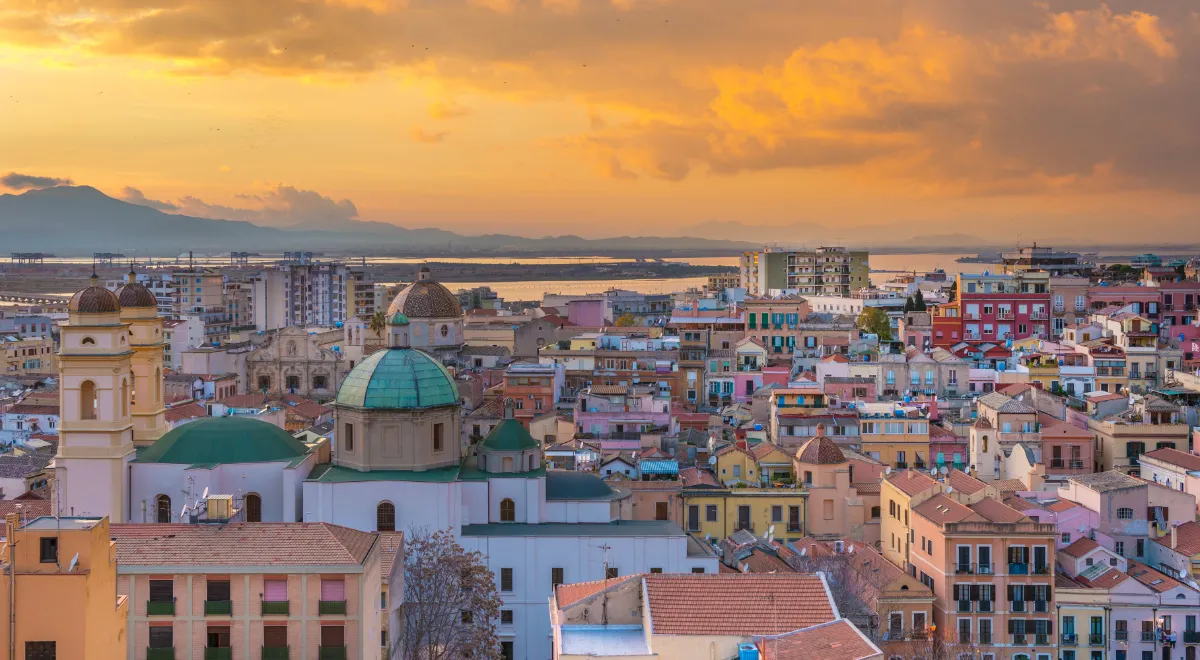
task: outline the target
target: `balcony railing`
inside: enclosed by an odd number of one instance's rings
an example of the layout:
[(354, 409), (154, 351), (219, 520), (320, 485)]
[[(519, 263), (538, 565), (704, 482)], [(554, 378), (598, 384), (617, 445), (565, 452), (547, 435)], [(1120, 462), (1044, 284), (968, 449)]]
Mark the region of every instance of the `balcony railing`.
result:
[(175, 601), (173, 599), (168, 601), (155, 601), (153, 600), (147, 601), (147, 616), (173, 616), (175, 613)]
[(262, 608), (261, 611), (262, 615), (288, 615), (290, 610), (290, 605), (289, 601), (262, 601), (261, 604)]
[(1049, 645), (1049, 634), (1036, 634), (1035, 637), (1035, 645), (1040, 646), (1045, 646)]
[(1029, 563), (1016, 563), (1010, 562), (1008, 565), (1008, 573), (1011, 575), (1029, 575)]
[(1104, 634), (1089, 634), (1089, 645), (1094, 646), (1100, 646), (1104, 645)]
[(984, 633), (982, 632), (978, 634), (978, 644), (982, 646), (989, 645), (992, 643), (992, 637), (991, 633)]
[(204, 660), (232, 660), (232, 647), (206, 647), (204, 651)]
[(1013, 634), (1013, 646), (1023, 646), (1027, 645), (1027, 635), (1023, 634)]
[(966, 645), (971, 643), (971, 636), (969, 633), (959, 632), (957, 638), (959, 644)]
[(1128, 641), (1128, 637), (1129, 635), (1128, 630), (1116, 630), (1114, 633), (1114, 639), (1117, 641)]
[(971, 612), (971, 601), (967, 600), (959, 600), (957, 602), (957, 606), (956, 613), (967, 613)]
[(284, 647), (263, 647), (261, 658), (263, 660), (289, 660), (289, 647)]
[(346, 660), (347, 655), (345, 646), (320, 646), (318, 654), (318, 660)]
[(1060, 646), (1076, 646), (1078, 642), (1078, 638), (1077, 634), (1061, 634)]
[(1200, 631), (1186, 631), (1183, 633), (1184, 643), (1187, 644), (1200, 644)]
[(904, 469), (908, 466), (907, 462), (901, 461), (897, 461), (895, 464), (895, 468), (898, 469)]
[(175, 660), (175, 650), (173, 647), (165, 648), (155, 648), (151, 647), (147, 649), (146, 660)]
[(346, 601), (328, 601), (322, 600), (317, 604), (319, 605), (318, 610), (320, 615), (346, 615)]
[(978, 612), (983, 613), (989, 613), (993, 612), (993, 601), (987, 600), (979, 600), (978, 603)]
[(1146, 642), (1151, 642), (1155, 641), (1155, 631), (1148, 631), (1142, 630), (1140, 637), (1141, 641)]
[(1010, 601), (1010, 612), (1024, 612), (1028, 611), (1025, 601), (1021, 600), (1016, 601)]
[(232, 615), (232, 600), (206, 600), (204, 603), (204, 612), (206, 616), (219, 615), (229, 616)]

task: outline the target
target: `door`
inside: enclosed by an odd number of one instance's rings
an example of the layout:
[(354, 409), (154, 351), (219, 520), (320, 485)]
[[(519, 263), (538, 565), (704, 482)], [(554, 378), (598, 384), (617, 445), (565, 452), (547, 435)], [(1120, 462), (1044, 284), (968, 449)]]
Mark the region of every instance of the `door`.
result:
[(207, 646), (210, 648), (229, 648), (231, 641), (230, 626), (207, 626)]
[(668, 502), (655, 502), (655, 520), (663, 521), (668, 520)]
[(789, 506), (789, 510), (788, 531), (801, 531), (800, 512), (800, 506)]
[(958, 552), (958, 561), (957, 572), (961, 574), (971, 573), (970, 560), (970, 546), (959, 546), (957, 550)]
[(739, 505), (738, 510), (738, 529), (744, 529), (748, 530), (751, 529), (750, 506), (746, 505)]
[(690, 505), (688, 508), (688, 531), (699, 531), (699, 507), (696, 505)]

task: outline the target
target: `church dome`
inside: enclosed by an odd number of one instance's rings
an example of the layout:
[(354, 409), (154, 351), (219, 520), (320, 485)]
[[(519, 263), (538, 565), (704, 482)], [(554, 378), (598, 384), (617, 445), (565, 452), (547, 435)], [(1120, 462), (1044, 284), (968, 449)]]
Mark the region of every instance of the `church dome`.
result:
[(228, 464), (288, 461), (308, 453), (308, 447), (278, 426), (259, 420), (243, 417), (206, 417), (182, 425), (170, 431), (137, 456), (138, 463), (199, 464)]
[(360, 408), (383, 409), (418, 409), (454, 405), (458, 404), (458, 392), (451, 375), (438, 360), (420, 350), (408, 348), (390, 348), (375, 352), (354, 367), (344, 380), (336, 400), (338, 405)]
[(460, 318), (463, 314), (457, 297), (441, 284), (433, 280), (427, 267), (422, 267), (417, 281), (407, 286), (397, 295), (388, 308), (387, 315), (391, 317), (400, 312), (409, 318)]
[(500, 452), (510, 452), (523, 451), (531, 449), (536, 449), (540, 446), (532, 437), (529, 431), (517, 420), (508, 417), (493, 427), (481, 444), (483, 449)]
[(846, 461), (845, 456), (841, 450), (825, 433), (824, 423), (817, 426), (817, 434), (801, 446), (797, 453), (796, 458), (798, 462), (817, 465), (822, 464), (838, 464)]
[(138, 308), (157, 308), (157, 300), (151, 291), (146, 287), (140, 283), (132, 282), (123, 285), (117, 289), (117, 296), (121, 309)]
[(410, 324), (408, 317), (403, 312), (397, 312), (389, 316), (388, 324), (392, 326), (406, 326)]
[(104, 313), (120, 311), (120, 306), (116, 294), (103, 287), (93, 285), (79, 291), (72, 296), (68, 306), (68, 312), (87, 313)]

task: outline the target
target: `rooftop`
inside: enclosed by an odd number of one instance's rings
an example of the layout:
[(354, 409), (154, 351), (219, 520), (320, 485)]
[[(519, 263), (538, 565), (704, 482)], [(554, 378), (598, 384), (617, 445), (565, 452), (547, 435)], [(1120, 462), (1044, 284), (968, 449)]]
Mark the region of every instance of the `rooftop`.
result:
[(885, 477), (884, 479), (903, 492), (911, 496), (926, 491), (937, 483), (934, 479), (922, 472), (906, 469), (892, 472)]
[(1060, 551), (1070, 556), (1077, 558), (1081, 558), (1090, 552), (1101, 546), (1093, 540), (1087, 537), (1081, 537)]
[(361, 565), (377, 541), (378, 535), (327, 523), (296, 523), (237, 523), (222, 525), (182, 524), (113, 524), (109, 532), (117, 544), (117, 562), (121, 568), (160, 566), (270, 566), (274, 570), (287, 566)]
[[(1200, 522), (1193, 521), (1177, 526), (1173, 532), (1161, 537), (1150, 539), (1155, 542), (1180, 554), (1190, 558), (1200, 553)], [(1172, 533), (1176, 538), (1176, 545), (1172, 549)]]
[(949, 471), (947, 479), (950, 486), (959, 491), (969, 494), (973, 494), (981, 491), (987, 488), (987, 484), (976, 478), (959, 470), (954, 469)]
[(1145, 482), (1115, 470), (1104, 472), (1072, 476), (1067, 480), (1101, 493), (1116, 490), (1132, 488), (1142, 486)]
[(767, 574), (656, 574), (644, 576), (654, 634), (709, 635), (768, 635), (788, 632), (831, 621), (837, 616), (823, 579), (820, 575), (791, 573)]
[(1188, 471), (1200, 471), (1200, 456), (1183, 451), (1171, 448), (1161, 448), (1143, 454), (1141, 458), (1152, 458), (1173, 465), (1180, 467)]
[(779, 636), (764, 638), (763, 644), (769, 651), (769, 660), (828, 660), (834, 658), (838, 660), (857, 660), (880, 656), (880, 649), (861, 633), (857, 627), (845, 618), (812, 626)]
[(684, 532), (678, 524), (668, 521), (647, 521), (620, 520), (608, 523), (550, 523), (517, 525), (500, 523), (463, 525), (462, 536), (526, 537), (641, 537), (685, 536)]
[(1032, 414), (1038, 412), (1033, 407), (998, 392), (991, 392), (979, 398), (978, 403), (991, 409), (999, 413), (1012, 414)]

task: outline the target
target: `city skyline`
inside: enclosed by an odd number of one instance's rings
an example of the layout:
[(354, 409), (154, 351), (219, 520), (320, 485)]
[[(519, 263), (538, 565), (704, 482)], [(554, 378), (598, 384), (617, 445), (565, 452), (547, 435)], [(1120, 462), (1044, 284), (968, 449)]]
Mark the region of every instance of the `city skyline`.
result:
[(333, 229), (358, 219), (479, 234), (499, 231), (528, 236), (688, 235), (747, 240), (783, 239), (828, 229), (849, 244), (865, 232), (883, 239), (962, 233), (992, 241), (1018, 234), (1044, 241), (1137, 229), (1142, 240), (1194, 242), (1200, 127), (1189, 115), (1195, 100), (1200, 15), (1183, 1), (1006, 3), (966, 9), (953, 2), (874, 0), (849, 6), (761, 1), (732, 6), (717, 2), (540, 0), (270, 2), (256, 7), (182, 0), (163, 5), (97, 0), (66, 3), (30, 3), (0, 11), (0, 141), (6, 145), (0, 165), (2, 192), (13, 193), (62, 181), (95, 186), (112, 196), (178, 214)]

